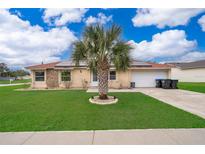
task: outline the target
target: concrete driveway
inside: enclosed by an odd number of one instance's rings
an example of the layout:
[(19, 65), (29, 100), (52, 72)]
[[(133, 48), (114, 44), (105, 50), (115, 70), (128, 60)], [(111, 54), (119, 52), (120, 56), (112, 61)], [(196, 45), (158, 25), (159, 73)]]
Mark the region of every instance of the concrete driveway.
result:
[(166, 103), (176, 107), (192, 113), (204, 118), (205, 118), (205, 94), (190, 91), (175, 89), (170, 89), (152, 88), (139, 88), (135, 90), (155, 98)]

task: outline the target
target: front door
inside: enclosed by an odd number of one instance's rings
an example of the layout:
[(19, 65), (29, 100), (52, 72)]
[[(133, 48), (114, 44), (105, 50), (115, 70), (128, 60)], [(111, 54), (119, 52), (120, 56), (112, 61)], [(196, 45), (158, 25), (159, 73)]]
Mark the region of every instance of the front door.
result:
[(98, 81), (97, 72), (95, 71), (93, 71), (91, 77), (92, 78), (91, 82), (91, 86), (95, 86), (93, 87), (98, 86)]

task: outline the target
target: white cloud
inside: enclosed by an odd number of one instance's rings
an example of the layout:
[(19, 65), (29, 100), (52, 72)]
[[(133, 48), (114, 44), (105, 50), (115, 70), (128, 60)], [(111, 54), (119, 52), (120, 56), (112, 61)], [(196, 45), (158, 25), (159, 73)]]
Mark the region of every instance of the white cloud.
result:
[(192, 51), (196, 48), (197, 44), (198, 43), (194, 40), (190, 40), (192, 41), (187, 40), (185, 32), (182, 30), (171, 30), (160, 33), (158, 33), (152, 36), (152, 40), (149, 42), (145, 40), (138, 43), (133, 41), (133, 40), (128, 42), (133, 46), (134, 49), (131, 52), (131, 57), (135, 59), (142, 60), (153, 60), (156, 58), (176, 58), (181, 57)]
[(172, 27), (174, 27), (180, 25), (187, 25), (191, 18), (205, 11), (205, 9), (189, 9), (191, 8), (184, 9), (180, 8), (172, 9), (159, 9), (153, 8), (151, 9), (138, 9), (137, 12), (136, 16), (132, 19), (132, 21), (135, 27), (148, 26), (155, 25), (159, 28), (163, 28), (167, 26)]
[(89, 9), (77, 8), (67, 8), (63, 9), (59, 8), (53, 9), (55, 8), (48, 8), (50, 9), (45, 9), (44, 12), (43, 18), (44, 22), (45, 22), (51, 25), (61, 26), (70, 23), (77, 23), (81, 22), (85, 14), (88, 10)]
[(103, 25), (111, 21), (112, 21), (112, 15), (108, 16), (106, 16), (106, 15), (102, 13), (98, 13), (97, 17), (89, 16), (85, 21), (86, 25), (96, 24), (97, 23)]
[(202, 29), (202, 31), (205, 31), (205, 15), (203, 15), (198, 21), (198, 22), (200, 25)]
[(60, 56), (64, 51), (68, 50), (72, 43), (74, 41), (77, 39), (74, 35), (69, 29), (65, 27), (57, 28), (50, 29), (49, 31), (45, 31), (39, 26), (33, 26), (27, 21), (20, 19), (17, 15), (13, 15), (7, 10), (1, 9), (0, 12), (0, 62), (4, 62), (12, 66), (23, 66), (37, 63), (41, 63), (42, 61), (47, 62), (55, 61), (60, 60)]
[(204, 60), (205, 58), (205, 52), (193, 51), (194, 52), (190, 52), (181, 57), (180, 57), (177, 59), (176, 57), (175, 61), (184, 62), (190, 62), (200, 60)]

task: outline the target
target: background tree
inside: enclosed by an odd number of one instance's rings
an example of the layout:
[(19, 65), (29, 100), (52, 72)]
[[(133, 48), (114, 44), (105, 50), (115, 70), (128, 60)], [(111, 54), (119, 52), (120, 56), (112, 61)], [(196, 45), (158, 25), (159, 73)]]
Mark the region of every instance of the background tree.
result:
[(10, 72), (10, 76), (13, 77), (21, 77), (31, 74), (29, 72), (22, 69), (17, 70), (11, 71)]
[(111, 64), (114, 64), (116, 70), (121, 70), (125, 71), (129, 66), (130, 61), (129, 52), (131, 48), (129, 44), (128, 44), (120, 38), (122, 30), (121, 27), (117, 26), (118, 25), (113, 25), (109, 28), (105, 28), (101, 25), (93, 25), (85, 27), (83, 34), (82, 40), (78, 41), (74, 44), (74, 51), (72, 56), (74, 61), (78, 66), (80, 61), (86, 61), (92, 71), (97, 71), (97, 73), (99, 82), (98, 85), (99, 95), (100, 99), (107, 99), (108, 87), (108, 75)]
[(8, 76), (9, 72), (9, 69), (5, 63), (0, 63), (0, 77), (4, 77)]
[(7, 65), (4, 63), (0, 63), (0, 77), (20, 77), (25, 76), (31, 74), (29, 72), (22, 69), (14, 70), (9, 69)]

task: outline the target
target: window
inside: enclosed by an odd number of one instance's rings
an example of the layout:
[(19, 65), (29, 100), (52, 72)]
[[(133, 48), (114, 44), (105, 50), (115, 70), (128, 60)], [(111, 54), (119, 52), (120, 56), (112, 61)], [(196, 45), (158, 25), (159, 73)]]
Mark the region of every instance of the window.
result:
[(39, 72), (35, 72), (35, 81), (44, 81), (44, 71), (37, 71)]
[(61, 81), (71, 81), (71, 75), (70, 71), (65, 71), (61, 72)]
[(110, 71), (110, 80), (116, 80), (116, 71)]

